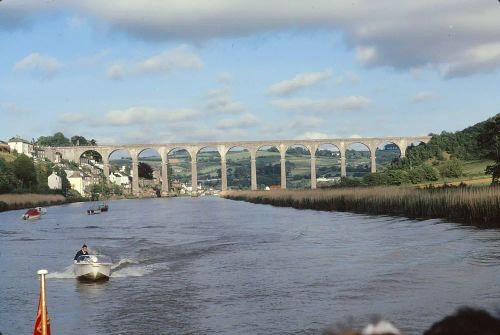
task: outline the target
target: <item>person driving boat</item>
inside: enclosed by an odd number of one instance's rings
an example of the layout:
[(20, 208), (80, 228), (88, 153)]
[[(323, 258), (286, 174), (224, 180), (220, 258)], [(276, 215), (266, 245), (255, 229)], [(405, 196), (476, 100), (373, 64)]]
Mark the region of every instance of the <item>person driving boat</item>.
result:
[(83, 244), (82, 249), (77, 252), (74, 258), (74, 260), (76, 263), (79, 257), (84, 255), (88, 255), (87, 246), (86, 244)]

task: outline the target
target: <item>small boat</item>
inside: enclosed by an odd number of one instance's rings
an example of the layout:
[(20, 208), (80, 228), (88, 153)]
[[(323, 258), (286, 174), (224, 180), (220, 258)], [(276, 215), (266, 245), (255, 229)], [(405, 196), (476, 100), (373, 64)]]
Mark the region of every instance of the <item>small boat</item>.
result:
[(103, 203), (104, 204), (100, 204), (98, 207), (98, 210), (99, 208), (101, 212), (107, 212), (109, 208), (108, 205)]
[(100, 214), (101, 213), (101, 209), (97, 208), (91, 208), (87, 210), (87, 214), (92, 215), (96, 214)]
[(22, 217), (23, 220), (29, 220), (40, 219), (41, 215), (37, 208), (30, 208)]
[(36, 207), (36, 208), (40, 213), (41, 214), (43, 215), (47, 213), (47, 212), (46, 208), (42, 207)]
[(109, 280), (111, 269), (112, 263), (109, 257), (104, 255), (99, 255), (94, 254), (94, 255), (80, 255), (76, 261), (75, 259), (73, 268), (76, 278), (81, 281), (105, 281)]

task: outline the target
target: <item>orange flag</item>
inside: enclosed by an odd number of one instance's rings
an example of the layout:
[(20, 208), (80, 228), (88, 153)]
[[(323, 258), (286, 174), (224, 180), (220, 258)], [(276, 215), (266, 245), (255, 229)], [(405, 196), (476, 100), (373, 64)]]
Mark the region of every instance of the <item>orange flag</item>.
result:
[[(41, 297), (41, 293), (40, 296), (37, 314), (34, 327), (34, 331), (33, 335), (43, 335), (42, 330), (42, 320), (41, 309), (42, 311), (41, 304), (42, 302)], [(48, 311), (46, 312), (47, 320), (47, 335), (51, 335), (50, 326), (50, 321), (48, 315)]]

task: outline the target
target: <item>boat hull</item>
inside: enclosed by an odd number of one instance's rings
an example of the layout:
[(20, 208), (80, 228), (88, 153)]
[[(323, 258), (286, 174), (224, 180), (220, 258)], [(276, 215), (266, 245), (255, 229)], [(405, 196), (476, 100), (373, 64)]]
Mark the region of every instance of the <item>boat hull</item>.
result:
[(25, 220), (36, 220), (41, 218), (41, 215), (28, 215), (26, 214), (22, 216), (22, 219)]
[(109, 280), (111, 268), (111, 264), (101, 264), (103, 263), (95, 264), (97, 263), (89, 264), (83, 264), (76, 263), (74, 266), (74, 273), (76, 278), (80, 281), (105, 281)]

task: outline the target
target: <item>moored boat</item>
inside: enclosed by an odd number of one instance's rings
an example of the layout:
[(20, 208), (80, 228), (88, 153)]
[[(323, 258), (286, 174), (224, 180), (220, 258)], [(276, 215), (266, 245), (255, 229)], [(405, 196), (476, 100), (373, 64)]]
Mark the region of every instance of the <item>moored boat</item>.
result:
[(41, 213), (39, 214), (43, 215), (47, 213), (47, 209), (43, 207), (36, 207), (36, 209)]
[(112, 263), (109, 257), (104, 255), (97, 255), (80, 255), (74, 263), (74, 273), (77, 280), (84, 281), (104, 281), (109, 280), (110, 275), (111, 271), (111, 267)]
[(101, 213), (101, 209), (97, 208), (91, 208), (87, 210), (87, 214), (92, 215), (96, 214), (100, 214)]
[(40, 219), (41, 215), (37, 208), (30, 208), (22, 217), (23, 220), (29, 220)]
[(101, 212), (107, 212), (109, 208), (107, 204), (102, 203), (102, 205), (101, 203), (98, 207), (98, 210), (99, 208)]

